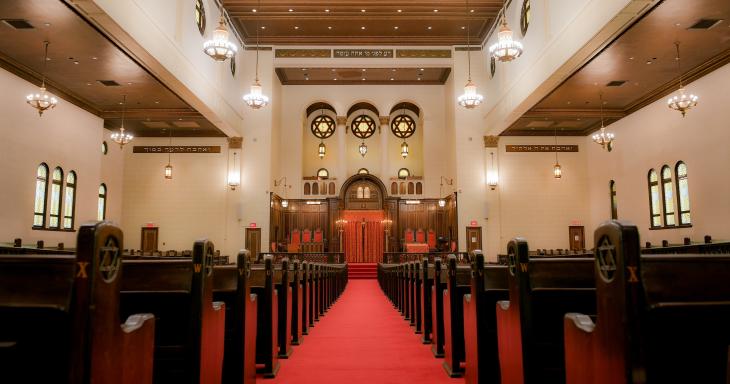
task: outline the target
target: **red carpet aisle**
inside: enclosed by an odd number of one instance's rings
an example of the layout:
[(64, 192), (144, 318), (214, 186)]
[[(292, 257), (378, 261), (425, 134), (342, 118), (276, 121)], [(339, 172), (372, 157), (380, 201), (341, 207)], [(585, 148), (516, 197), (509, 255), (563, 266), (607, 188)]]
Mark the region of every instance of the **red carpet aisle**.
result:
[(287, 360), (281, 360), (281, 369), (275, 379), (259, 379), (258, 383), (283, 384), (319, 384), (334, 383), (357, 384), (415, 383), (422, 384), (442, 383), (461, 384), (464, 379), (449, 379), (441, 366), (443, 360), (434, 358), (428, 346), (421, 344), (419, 338), (392, 306), (380, 289), (376, 280), (351, 280), (343, 294), (319, 323), (315, 324), (301, 346), (295, 347), (292, 357)]

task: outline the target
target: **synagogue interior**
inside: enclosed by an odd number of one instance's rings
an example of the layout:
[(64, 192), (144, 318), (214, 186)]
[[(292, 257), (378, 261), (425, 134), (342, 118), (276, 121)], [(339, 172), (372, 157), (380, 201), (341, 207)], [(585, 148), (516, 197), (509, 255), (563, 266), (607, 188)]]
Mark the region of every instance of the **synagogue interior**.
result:
[(0, 383), (221, 383), (628, 384), (683, 383), (730, 384), (730, 152), (723, 146), (730, 138), (730, 0), (346, 0), (0, 0), (0, 233)]

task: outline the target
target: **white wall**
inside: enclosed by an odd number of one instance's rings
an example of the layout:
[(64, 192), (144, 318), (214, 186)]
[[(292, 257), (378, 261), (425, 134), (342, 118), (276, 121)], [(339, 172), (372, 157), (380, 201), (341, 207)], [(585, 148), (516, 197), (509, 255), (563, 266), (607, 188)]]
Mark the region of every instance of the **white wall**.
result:
[[(0, 116), (0, 136), (0, 179), (4, 181), (0, 193), (0, 242), (11, 241), (15, 238), (22, 238), (24, 243), (33, 243), (43, 239), (48, 247), (63, 241), (66, 247), (75, 247), (76, 232), (42, 230), (32, 230), (34, 206), (36, 171), (41, 162), (47, 163), (52, 174), (54, 167), (60, 166), (64, 172), (64, 178), (72, 170), (77, 173), (76, 217), (74, 229), (83, 223), (97, 218), (98, 189), (101, 182), (105, 182), (108, 188), (107, 220), (119, 222), (120, 218), (122, 195), (121, 173), (123, 169), (122, 158), (118, 147), (112, 145), (101, 119), (61, 99), (55, 109), (49, 110), (39, 117), (37, 111), (26, 104), (25, 95), (36, 92), (39, 86), (27, 82), (4, 70), (0, 70)], [(108, 142), (108, 155), (102, 155), (101, 144), (104, 139)], [(50, 190), (49, 186), (48, 208), (50, 212)]]
[[(694, 241), (700, 241), (706, 233), (717, 239), (730, 239), (730, 200), (730, 183), (727, 167), (730, 162), (730, 152), (726, 147), (730, 137), (727, 123), (730, 119), (727, 90), (730, 85), (730, 64), (725, 66), (686, 86), (688, 91), (700, 97), (698, 106), (688, 112), (684, 119), (679, 112), (668, 109), (664, 98), (611, 125), (607, 129), (616, 134), (616, 147), (609, 153), (600, 149), (598, 145), (588, 144), (589, 192), (590, 223), (586, 229), (591, 231), (599, 224), (610, 217), (609, 180), (615, 180), (618, 200), (618, 217), (635, 223), (639, 227), (642, 243), (648, 241), (660, 245), (662, 240), (668, 240), (672, 243), (682, 243), (683, 237), (689, 237)], [(671, 167), (675, 182), (674, 165), (681, 160), (687, 164), (692, 222), (692, 228), (650, 230), (647, 174), (652, 167), (659, 172), (664, 163)]]

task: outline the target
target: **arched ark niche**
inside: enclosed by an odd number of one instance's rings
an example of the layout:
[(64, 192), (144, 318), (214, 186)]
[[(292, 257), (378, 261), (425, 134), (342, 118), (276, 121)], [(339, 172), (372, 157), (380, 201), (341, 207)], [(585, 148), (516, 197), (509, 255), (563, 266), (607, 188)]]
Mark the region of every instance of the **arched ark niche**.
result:
[[(390, 110), (388, 127), (383, 126), (383, 135), (387, 132), (388, 136), (387, 145), (387, 168), (382, 176), (384, 178), (397, 177), (399, 168), (408, 168), (413, 176), (424, 176), (424, 163), (425, 159), (424, 146), (424, 133), (426, 129), (434, 129), (434, 127), (425, 127), (424, 111), (414, 103), (407, 101), (401, 101), (394, 104)], [(405, 160), (401, 155), (401, 145), (404, 140), (398, 137), (393, 133), (390, 125), (396, 117), (403, 114), (409, 116), (415, 121), (416, 125), (415, 131), (411, 137), (405, 139), (408, 145), (409, 153)]]
[(356, 174), (344, 182), (340, 191), (340, 199), (343, 205), (341, 208), (348, 210), (378, 210), (383, 209), (383, 204), (384, 200), (387, 196), (385, 187), (380, 179), (372, 175), (366, 174)]
[[(302, 148), (301, 158), (302, 176), (306, 178), (316, 176), (319, 169), (324, 168), (330, 170), (330, 178), (336, 177), (339, 166), (339, 155), (340, 149), (339, 140), (339, 136), (344, 134), (341, 128), (336, 126), (337, 116), (335, 108), (326, 101), (317, 101), (312, 103), (302, 112), (302, 138), (301, 142)], [(331, 137), (322, 140), (316, 137), (312, 132), (311, 127), (313, 120), (323, 114), (331, 118), (335, 123), (335, 130)], [(324, 142), (326, 150), (325, 155), (322, 159), (318, 155), (318, 150), (320, 142)], [(295, 167), (297, 164), (286, 164), (285, 167)]]
[[(383, 175), (381, 154), (383, 150), (384, 144), (383, 140), (388, 128), (384, 126), (380, 127), (380, 118), (378, 110), (373, 104), (364, 101), (353, 104), (348, 110), (347, 114), (346, 125), (343, 130), (343, 134), (345, 134), (345, 148), (344, 159), (346, 166), (346, 174), (351, 175), (356, 173), (361, 168), (367, 168), (371, 174), (381, 176)], [(367, 153), (364, 157), (360, 155), (358, 149), (363, 140), (355, 136), (351, 130), (352, 123), (357, 117), (362, 115), (366, 115), (373, 119), (375, 123), (375, 133), (364, 141), (368, 149)]]

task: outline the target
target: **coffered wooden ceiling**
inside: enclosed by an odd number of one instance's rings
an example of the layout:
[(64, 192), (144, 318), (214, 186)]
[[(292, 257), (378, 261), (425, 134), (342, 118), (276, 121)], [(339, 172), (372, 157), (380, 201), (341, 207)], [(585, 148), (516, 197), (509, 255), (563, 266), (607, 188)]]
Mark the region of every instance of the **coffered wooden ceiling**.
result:
[(328, 44), (351, 45), (446, 45), (467, 44), (467, 21), (471, 30), (472, 41), (481, 41), (494, 23), (502, 5), (502, 0), (471, 0), (467, 11), (465, 0), (416, 1), (362, 0), (318, 1), (296, 0), (283, 1), (279, 0), (265, 1), (249, 0), (221, 0), (225, 8), (246, 44), (255, 43), (257, 20), (259, 24), (260, 44), (278, 44), (283, 45), (298, 44), (317, 45)]
[[(508, 128), (501, 135), (553, 135), (556, 130), (558, 135), (588, 135), (600, 127), (600, 94), (603, 93), (605, 122), (608, 124), (676, 91), (678, 87), (678, 72), (674, 42), (679, 41), (682, 70), (684, 74), (685, 84), (725, 64), (730, 62), (730, 1), (706, 0), (664, 0), (612, 42), (606, 48), (570, 77)], [(680, 113), (667, 109), (666, 113), (675, 113), (677, 118), (681, 118)], [(698, 94), (700, 101), (697, 110), (702, 108), (702, 95)], [(692, 85), (688, 84), (687, 90), (692, 92)]]
[[(120, 122), (123, 95), (127, 95), (127, 113), (125, 127), (136, 136), (167, 136), (171, 127), (175, 136), (224, 136), (216, 127), (169, 89), (62, 1), (56, 0), (1, 0), (0, 5), (0, 66), (39, 86), (43, 67), (43, 41), (50, 41), (46, 75), (47, 87), (51, 93), (62, 98), (59, 103), (72, 103), (104, 119), (104, 126), (110, 129), (118, 129)], [(36, 91), (36, 87), (28, 87), (28, 93)], [(18, 94), (19, 99), (25, 98), (25, 94)], [(43, 118), (49, 116), (55, 112), (50, 111)]]
[(303, 68), (277, 68), (276, 72), (283, 85), (362, 85), (421, 85), (444, 84), (451, 72), (451, 68)]

